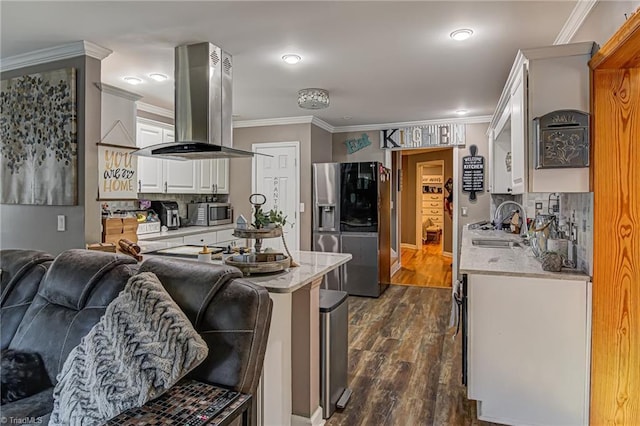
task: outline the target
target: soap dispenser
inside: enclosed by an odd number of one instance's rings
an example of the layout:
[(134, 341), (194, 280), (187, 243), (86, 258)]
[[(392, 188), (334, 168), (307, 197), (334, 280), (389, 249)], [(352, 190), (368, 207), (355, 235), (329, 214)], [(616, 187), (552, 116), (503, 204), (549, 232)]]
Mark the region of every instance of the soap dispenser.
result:
[(212, 261), (211, 252), (208, 248), (206, 244), (205, 245), (204, 240), (200, 240), (203, 244), (203, 248), (202, 249), (198, 254), (198, 261), (210, 263)]

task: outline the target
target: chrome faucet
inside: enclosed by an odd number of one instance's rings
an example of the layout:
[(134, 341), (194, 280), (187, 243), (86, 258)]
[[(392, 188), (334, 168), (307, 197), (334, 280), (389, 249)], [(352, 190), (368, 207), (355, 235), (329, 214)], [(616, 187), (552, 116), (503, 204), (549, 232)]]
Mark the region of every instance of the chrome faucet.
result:
[(517, 206), (520, 210), (523, 221), (523, 226), (521, 227), (520, 234), (526, 238), (528, 236), (528, 232), (527, 217), (525, 208), (520, 204), (514, 201), (508, 200), (501, 203), (496, 209), (494, 215), (494, 225), (499, 220), (499, 216), (502, 209), (505, 205), (510, 204)]

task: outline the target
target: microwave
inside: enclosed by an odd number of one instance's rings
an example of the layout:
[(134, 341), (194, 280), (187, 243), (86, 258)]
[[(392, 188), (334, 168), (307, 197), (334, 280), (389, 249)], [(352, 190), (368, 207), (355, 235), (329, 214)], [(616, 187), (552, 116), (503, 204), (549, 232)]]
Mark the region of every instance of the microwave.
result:
[(201, 226), (210, 226), (228, 224), (233, 223), (233, 209), (230, 203), (189, 203), (187, 206), (187, 211), (188, 221), (190, 225)]

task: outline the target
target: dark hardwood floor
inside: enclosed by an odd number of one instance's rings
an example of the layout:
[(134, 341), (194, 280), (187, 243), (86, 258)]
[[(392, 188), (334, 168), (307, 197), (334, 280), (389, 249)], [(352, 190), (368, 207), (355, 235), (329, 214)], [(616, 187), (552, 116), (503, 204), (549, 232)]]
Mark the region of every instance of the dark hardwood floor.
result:
[(327, 422), (327, 426), (382, 425), (412, 426), (417, 425), (491, 425), (477, 420), (475, 403), (466, 399), (466, 389), (461, 384), (461, 335), (452, 340), (454, 330), (448, 327), (451, 308), (451, 290), (444, 288), (426, 288), (391, 285), (379, 299), (349, 297), (349, 385), (354, 394), (345, 410), (336, 412)]

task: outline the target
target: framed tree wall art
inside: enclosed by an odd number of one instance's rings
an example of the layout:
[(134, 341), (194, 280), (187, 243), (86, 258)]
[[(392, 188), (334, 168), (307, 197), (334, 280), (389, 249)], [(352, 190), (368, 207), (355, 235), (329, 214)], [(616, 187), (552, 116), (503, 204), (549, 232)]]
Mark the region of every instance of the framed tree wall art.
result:
[(65, 68), (21, 76), (1, 81), (0, 90), (0, 164), (2, 181), (0, 185), (0, 203), (9, 204), (53, 205), (77, 205), (77, 158), (78, 154), (76, 100), (76, 68)]

